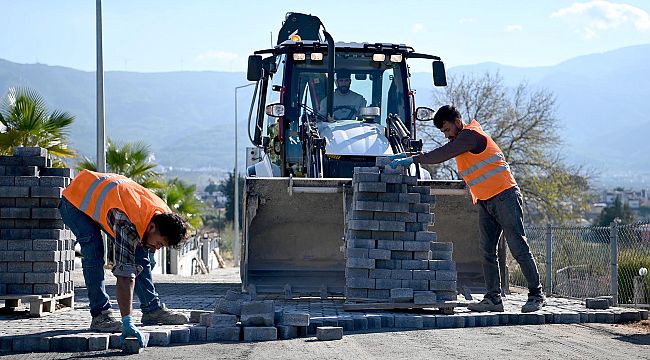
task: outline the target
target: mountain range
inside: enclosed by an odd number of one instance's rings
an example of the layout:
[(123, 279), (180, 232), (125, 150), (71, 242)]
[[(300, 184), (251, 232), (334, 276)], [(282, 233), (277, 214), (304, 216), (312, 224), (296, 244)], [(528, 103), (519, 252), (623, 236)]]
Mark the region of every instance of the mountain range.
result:
[[(448, 68), (448, 75), (499, 73), (506, 85), (513, 86), (525, 80), (530, 86), (548, 89), (556, 95), (556, 115), (560, 120), (564, 157), (571, 163), (584, 165), (598, 175), (598, 182), (607, 185), (647, 186), (650, 182), (650, 98), (650, 44), (577, 57), (552, 66), (536, 67), (517, 67), (488, 63)], [(219, 172), (231, 169), (234, 163), (234, 125), (235, 87), (247, 84), (244, 72), (181, 72), (147, 73), (110, 71), (105, 73), (105, 117), (107, 136), (119, 141), (143, 140), (150, 144), (160, 165), (176, 168), (211, 168)], [(0, 59), (0, 92), (3, 96), (11, 86), (33, 87), (45, 98), (50, 108), (67, 111), (76, 117), (70, 133), (71, 144), (79, 153), (95, 157), (96, 97), (95, 73), (41, 64), (20, 64)], [(243, 167), (245, 146), (250, 146), (247, 129), (247, 120), (253, 86), (238, 90), (238, 132), (239, 164)], [(432, 81), (430, 73), (413, 73), (411, 83), (418, 92), (418, 106), (431, 104)]]

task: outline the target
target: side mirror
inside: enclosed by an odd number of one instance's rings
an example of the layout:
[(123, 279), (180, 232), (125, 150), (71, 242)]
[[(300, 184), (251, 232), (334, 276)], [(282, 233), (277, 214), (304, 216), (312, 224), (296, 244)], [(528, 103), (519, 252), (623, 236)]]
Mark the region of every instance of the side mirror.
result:
[(263, 69), (262, 60), (262, 55), (249, 55), (248, 60), (247, 79), (250, 81), (259, 81), (262, 77), (262, 67)]
[(434, 61), (432, 64), (434, 85), (437, 86), (447, 86), (446, 75), (444, 64), (442, 61)]
[(432, 121), (434, 117), (435, 112), (433, 109), (426, 107), (418, 107), (416, 110), (416, 119), (419, 121)]
[(277, 103), (272, 103), (274, 104), (270, 104), (265, 107), (265, 114), (271, 117), (281, 117), (285, 115), (285, 110), (284, 105)]

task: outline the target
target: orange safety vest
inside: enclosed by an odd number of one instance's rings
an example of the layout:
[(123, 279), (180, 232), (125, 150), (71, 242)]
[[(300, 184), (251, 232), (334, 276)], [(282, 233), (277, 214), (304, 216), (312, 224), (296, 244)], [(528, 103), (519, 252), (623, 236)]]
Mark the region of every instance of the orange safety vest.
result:
[(165, 202), (148, 189), (138, 184), (125, 176), (109, 173), (100, 173), (87, 170), (82, 170), (63, 192), (63, 196), (75, 206), (93, 219), (102, 226), (103, 230), (115, 238), (115, 233), (108, 224), (107, 217), (109, 209), (118, 209), (126, 214), (135, 227), (141, 240), (153, 216), (159, 213), (168, 213), (172, 212)]
[(460, 174), (469, 187), (473, 203), (476, 204), (478, 200), (487, 200), (504, 191), (517, 185), (503, 154), (498, 145), (494, 142), (492, 138), (485, 133), (480, 125), (476, 120), (472, 120), (470, 124), (466, 124), (463, 129), (467, 129), (476, 131), (487, 139), (487, 144), (485, 150), (478, 154), (474, 154), (468, 151), (456, 157), (457, 166)]

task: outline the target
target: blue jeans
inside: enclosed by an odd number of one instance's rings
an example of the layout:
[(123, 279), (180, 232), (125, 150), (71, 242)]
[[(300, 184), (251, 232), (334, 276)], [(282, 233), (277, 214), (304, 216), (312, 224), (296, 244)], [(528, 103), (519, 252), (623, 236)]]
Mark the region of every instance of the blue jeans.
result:
[(499, 237), (503, 232), (512, 255), (519, 264), (524, 276), (527, 281), (530, 294), (540, 294), (542, 289), (536, 263), (530, 250), (525, 233), (523, 223), (522, 196), (519, 188), (515, 186), (502, 192), (489, 200), (478, 200), (479, 210), (480, 248), (482, 253), (483, 267), (488, 297), (499, 297), (501, 293), (501, 288), (497, 249)]
[[(104, 273), (104, 251), (100, 225), (83, 212), (78, 209), (63, 197), (58, 207), (63, 221), (72, 231), (81, 247), (83, 275), (87, 287), (91, 313), (93, 317), (99, 315), (103, 311), (111, 308), (108, 295), (105, 288)], [(137, 246), (135, 254), (137, 264), (142, 266), (143, 271), (136, 277), (134, 291), (141, 304), (141, 309), (144, 314), (161, 308), (160, 301), (152, 280), (152, 266), (149, 259), (149, 252), (141, 246)], [(110, 235), (109, 240), (113, 241)]]

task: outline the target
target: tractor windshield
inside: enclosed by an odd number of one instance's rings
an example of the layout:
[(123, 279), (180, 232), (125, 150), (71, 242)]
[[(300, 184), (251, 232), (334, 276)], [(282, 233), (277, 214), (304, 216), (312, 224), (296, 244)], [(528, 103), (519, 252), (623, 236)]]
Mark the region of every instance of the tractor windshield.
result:
[[(370, 120), (383, 125), (389, 113), (397, 114), (401, 119), (406, 120), (408, 99), (405, 95), (405, 61), (395, 62), (390, 61), (390, 56), (386, 55), (384, 61), (374, 61), (372, 53), (346, 52), (336, 52), (335, 70), (335, 87), (333, 97), (332, 121), (361, 119), (361, 108), (374, 107), (381, 109), (379, 115)], [(327, 108), (327, 56), (323, 61), (313, 61), (308, 57), (303, 61), (295, 61), (291, 83), (291, 107), (301, 112), (312, 111), (318, 115), (317, 119), (321, 121), (326, 120)]]

